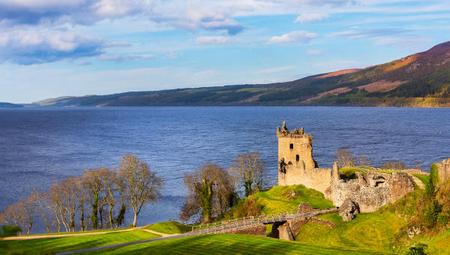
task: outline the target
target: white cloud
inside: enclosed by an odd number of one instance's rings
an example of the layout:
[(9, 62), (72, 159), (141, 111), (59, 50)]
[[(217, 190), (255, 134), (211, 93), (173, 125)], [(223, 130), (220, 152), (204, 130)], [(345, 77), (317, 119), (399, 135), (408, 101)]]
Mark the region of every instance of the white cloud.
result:
[(394, 45), (403, 47), (418, 48), (418, 46), (429, 41), (429, 38), (416, 34), (416, 31), (408, 29), (394, 28), (365, 29), (354, 28), (344, 31), (336, 32), (331, 34), (331, 36), (340, 37), (357, 40), (365, 39), (370, 40), (379, 45)]
[(297, 42), (306, 43), (317, 37), (317, 34), (311, 32), (305, 31), (293, 31), (288, 33), (277, 36), (274, 36), (269, 39), (269, 43), (288, 43)]
[[(408, 18), (413, 19), (421, 14), (424, 18), (436, 19), (440, 17), (424, 17), (423, 14), (436, 14), (443, 15), (450, 10), (450, 4), (443, 1), (431, 0), (425, 2), (417, 0), (396, 0), (394, 4), (387, 0), (235, 0), (125, 0), (0, 0), (0, 33), (16, 28), (21, 29), (26, 26), (26, 31), (35, 30), (38, 34), (42, 27), (56, 34), (62, 34), (61, 29), (74, 31), (83, 37), (87, 34), (100, 34), (106, 38), (106, 33), (115, 33), (112, 37), (137, 31), (143, 32), (173, 29), (182, 29), (194, 32), (204, 30), (200, 33), (211, 32), (215, 34), (227, 35), (222, 38), (213, 36), (201, 36), (195, 41), (200, 44), (227, 43), (230, 39), (224, 37), (235, 35), (246, 29), (240, 22), (241, 17), (272, 15), (300, 14), (297, 18), (296, 22), (310, 22), (319, 21), (335, 14), (360, 13), (403, 14), (400, 18)], [(315, 37), (314, 33), (298, 31), (273, 37), (268, 41), (272, 43), (295, 42), (307, 42)], [(59, 39), (55, 42), (48, 41), (49, 49), (58, 49), (75, 47), (72, 39)], [(396, 41), (393, 37), (377, 39), (379, 43), (387, 44)], [(70, 55), (59, 54), (57, 59), (74, 56)], [(50, 56), (55, 55), (54, 51), (50, 51)], [(90, 54), (99, 54), (95, 50)], [(46, 55), (43, 50), (40, 55)], [(254, 31), (259, 28), (251, 27)], [(106, 46), (112, 42), (105, 42)], [(415, 3), (406, 5), (404, 3)]]
[(17, 29), (0, 32), (0, 60), (5, 60), (16, 63), (23, 64), (31, 64), (51, 62), (66, 58), (78, 58), (99, 55), (104, 47), (103, 41), (97, 38), (90, 37), (64, 31), (51, 31), (44, 29), (29, 29), (25, 28)]
[(225, 44), (230, 42), (230, 37), (226, 36), (201, 36), (196, 38), (196, 43), (201, 44)]
[(295, 21), (299, 23), (315, 22), (320, 21), (328, 17), (329, 16), (327, 13), (313, 12), (307, 12), (300, 14)]

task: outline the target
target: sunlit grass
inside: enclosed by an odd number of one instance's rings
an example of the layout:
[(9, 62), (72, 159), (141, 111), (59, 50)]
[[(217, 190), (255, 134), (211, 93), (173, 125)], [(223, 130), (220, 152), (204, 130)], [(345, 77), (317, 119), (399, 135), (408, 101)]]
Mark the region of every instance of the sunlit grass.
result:
[(292, 213), (296, 211), (299, 205), (299, 204), (306, 203), (310, 204), (313, 207), (322, 209), (334, 207), (331, 201), (324, 198), (323, 194), (315, 190), (306, 188), (302, 185), (294, 185), (292, 186), (276, 186), (269, 190), (264, 192), (260, 192), (255, 194), (256, 200), (259, 204), (263, 206), (262, 211), (265, 214), (277, 214), (289, 212)]
[(106, 254), (153, 254), (157, 255), (186, 254), (196, 255), (229, 254), (239, 254), (243, 255), (252, 254), (266, 255), (279, 254), (283, 254), (287, 255), (292, 254), (315, 254), (313, 255), (330, 254), (336, 255), (345, 254), (380, 254), (366, 249), (334, 248), (319, 247), (314, 245), (306, 245), (295, 242), (285, 241), (266, 237), (247, 235), (225, 234), (219, 235), (211, 235), (190, 237), (153, 242), (135, 245), (110, 250), (103, 252)]
[(86, 248), (102, 246), (120, 243), (135, 241), (159, 237), (160, 236), (140, 230), (133, 230), (131, 231), (119, 232), (103, 234), (89, 235), (66, 237), (60, 237), (40, 239), (22, 240), (0, 240), (0, 254), (52, 254), (57, 252), (82, 249), (82, 248)]
[(168, 222), (161, 222), (150, 225), (145, 227), (147, 229), (155, 231), (166, 234), (175, 234), (184, 233), (192, 230), (192, 227), (178, 222), (172, 221)]

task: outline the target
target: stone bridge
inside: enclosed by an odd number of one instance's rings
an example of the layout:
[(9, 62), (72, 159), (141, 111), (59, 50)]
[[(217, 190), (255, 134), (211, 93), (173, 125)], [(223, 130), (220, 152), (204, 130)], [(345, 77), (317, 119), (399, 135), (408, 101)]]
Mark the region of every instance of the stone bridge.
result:
[(326, 214), (338, 211), (338, 208), (331, 208), (333, 209), (317, 210), (309, 212), (289, 214), (271, 215), (252, 216), (209, 224), (205, 224), (193, 227), (192, 231), (184, 234), (187, 235), (218, 234), (219, 233), (235, 233), (247, 229), (259, 227), (257, 226), (272, 224), (272, 235), (281, 239), (290, 240), (294, 240), (294, 234), (291, 228), (293, 222), (304, 220), (323, 214)]

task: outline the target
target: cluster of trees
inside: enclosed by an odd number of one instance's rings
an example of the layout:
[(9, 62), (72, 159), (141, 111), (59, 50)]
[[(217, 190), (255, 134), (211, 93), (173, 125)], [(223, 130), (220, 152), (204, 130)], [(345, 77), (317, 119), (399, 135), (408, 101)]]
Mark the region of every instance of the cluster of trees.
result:
[(222, 217), (239, 199), (239, 192), (245, 197), (263, 189), (264, 164), (259, 153), (252, 152), (239, 155), (234, 161), (233, 166), (228, 170), (214, 164), (206, 164), (193, 173), (185, 176), (184, 181), (188, 190), (188, 194), (180, 215), (181, 219), (186, 220), (194, 218), (203, 223), (208, 223), (215, 219)]
[(151, 171), (147, 163), (132, 155), (125, 155), (122, 159), (118, 170), (103, 168), (86, 170), (81, 177), (70, 177), (54, 184), (45, 192), (34, 191), (27, 197), (7, 207), (0, 215), (0, 224), (17, 225), (27, 233), (31, 233), (34, 224), (38, 218), (45, 226), (47, 233), (55, 230), (59, 232), (63, 229), (68, 232), (78, 229), (84, 231), (88, 229), (117, 228), (124, 224), (126, 215), (132, 215), (132, 226), (136, 227), (139, 214), (144, 205), (158, 199), (164, 181)]

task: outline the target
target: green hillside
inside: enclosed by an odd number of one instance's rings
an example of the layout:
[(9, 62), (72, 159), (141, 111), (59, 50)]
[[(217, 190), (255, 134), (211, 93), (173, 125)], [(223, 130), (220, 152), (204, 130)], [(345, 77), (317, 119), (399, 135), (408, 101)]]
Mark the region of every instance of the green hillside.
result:
[(185, 225), (181, 223), (173, 221), (169, 221), (171, 222), (161, 222), (149, 225), (144, 228), (151, 230), (165, 234), (178, 234), (187, 232), (192, 230), (192, 227), (188, 225)]
[(411, 55), (391, 62), (362, 69), (352, 69), (316, 75), (292, 81), (268, 84), (236, 85), (216, 87), (192, 88), (157, 91), (130, 92), (110, 95), (75, 97), (64, 97), (37, 102), (36, 105), (49, 106), (147, 106), (216, 105), (352, 105), (375, 106), (416, 106), (420, 107), (441, 106), (450, 107), (450, 41), (438, 45), (427, 51)]

